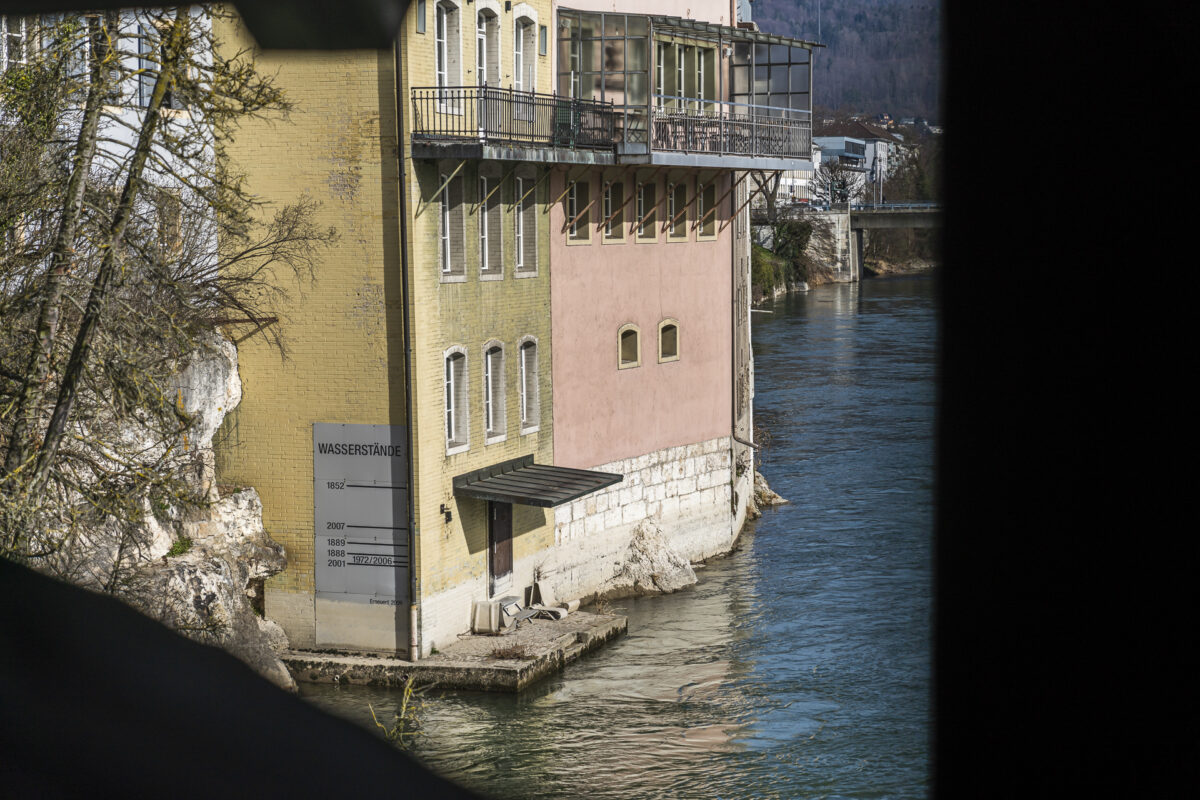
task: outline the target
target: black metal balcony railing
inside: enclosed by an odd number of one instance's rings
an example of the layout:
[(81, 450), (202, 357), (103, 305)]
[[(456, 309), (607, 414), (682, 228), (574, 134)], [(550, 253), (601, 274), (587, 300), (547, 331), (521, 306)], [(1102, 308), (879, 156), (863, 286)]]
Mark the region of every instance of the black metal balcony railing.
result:
[(811, 158), (811, 117), (810, 112), (676, 97), (654, 96), (651, 148), (655, 150), (749, 156)]
[(490, 144), (575, 148), (612, 148), (616, 140), (615, 123), (616, 115), (613, 104), (558, 96), (490, 87), (421, 87), (412, 89), (413, 140), (434, 140), (479, 141)]

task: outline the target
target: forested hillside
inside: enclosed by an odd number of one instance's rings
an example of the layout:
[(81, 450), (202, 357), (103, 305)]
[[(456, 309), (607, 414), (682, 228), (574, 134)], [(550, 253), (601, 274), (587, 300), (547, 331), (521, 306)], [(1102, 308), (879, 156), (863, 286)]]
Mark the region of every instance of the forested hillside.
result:
[[(840, 112), (891, 113), (893, 117), (921, 116), (932, 122), (941, 121), (939, 104), (941, 45), (940, 0), (757, 0), (753, 7), (753, 20), (765, 31), (823, 43), (828, 47), (815, 50), (814, 106)], [(818, 6), (820, 10), (820, 33), (818, 37)]]

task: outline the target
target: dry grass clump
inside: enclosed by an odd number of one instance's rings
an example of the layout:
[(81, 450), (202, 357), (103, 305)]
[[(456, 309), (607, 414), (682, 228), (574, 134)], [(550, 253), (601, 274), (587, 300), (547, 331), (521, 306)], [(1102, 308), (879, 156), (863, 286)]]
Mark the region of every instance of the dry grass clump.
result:
[(530, 653), (525, 645), (513, 644), (511, 645), (500, 645), (492, 649), (490, 657), (494, 659), (509, 659), (518, 660), (528, 658)]

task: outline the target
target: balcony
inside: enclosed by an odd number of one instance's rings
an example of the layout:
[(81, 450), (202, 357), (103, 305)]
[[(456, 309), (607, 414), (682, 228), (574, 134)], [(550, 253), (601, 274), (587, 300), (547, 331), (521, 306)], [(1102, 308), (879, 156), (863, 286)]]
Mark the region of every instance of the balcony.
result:
[[(490, 87), (414, 87), (411, 93), (413, 119), (412, 136), (415, 155), (520, 159), (572, 163), (584, 162), (611, 163), (618, 136), (615, 127), (618, 116), (612, 103)], [(480, 152), (467, 152), (472, 146)]]
[(655, 95), (654, 100), (651, 151), (706, 154), (763, 158), (811, 159), (811, 113), (806, 111)]
[(646, 107), (489, 87), (421, 87), (412, 89), (414, 156), (421, 157), (487, 158), (541, 161), (545, 163), (670, 164), (732, 168), (790, 169), (811, 157), (811, 114), (807, 111), (657, 95), (653, 97), (648, 137)]

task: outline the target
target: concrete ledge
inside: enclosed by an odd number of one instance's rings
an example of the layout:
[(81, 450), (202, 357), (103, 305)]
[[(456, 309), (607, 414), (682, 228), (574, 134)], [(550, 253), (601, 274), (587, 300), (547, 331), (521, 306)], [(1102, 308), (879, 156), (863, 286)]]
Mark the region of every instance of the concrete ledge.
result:
[[(402, 687), (411, 675), (418, 686), (435, 684), (438, 688), (506, 692), (517, 692), (550, 675), (561, 671), (565, 666), (627, 631), (627, 616), (575, 612), (562, 621), (532, 620), (521, 623), (516, 630), (499, 636), (467, 635), (437, 654), (421, 661), (411, 662), (389, 657), (294, 650), (287, 651), (282, 659), (297, 682), (314, 683), (339, 683), (391, 687)], [(526, 651), (520, 658), (497, 658), (492, 655), (497, 649), (519, 649)]]

